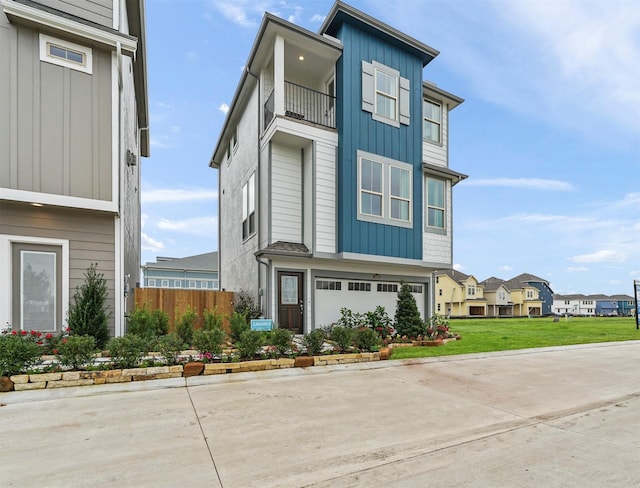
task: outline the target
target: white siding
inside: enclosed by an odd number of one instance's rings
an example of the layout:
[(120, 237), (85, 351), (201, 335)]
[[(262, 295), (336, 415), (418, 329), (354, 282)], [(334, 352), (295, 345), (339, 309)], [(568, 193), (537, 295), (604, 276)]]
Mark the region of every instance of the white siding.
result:
[(336, 249), (336, 236), (335, 232), (336, 226), (336, 150), (334, 145), (316, 142), (316, 173), (315, 177), (316, 183), (315, 220), (316, 224), (315, 235), (316, 243), (315, 250), (318, 252), (335, 253)]
[[(452, 264), (452, 188), (451, 184), (448, 180), (446, 183), (446, 199), (445, 220), (446, 218), (445, 228), (446, 234), (437, 233), (426, 230), (423, 233), (423, 261), (431, 263), (435, 263)], [(427, 229), (425, 220), (423, 223), (423, 228)], [(423, 194), (423, 201), (426, 202), (426, 197)], [(425, 212), (426, 210), (426, 203), (425, 204)]]
[(272, 242), (280, 241), (302, 243), (302, 166), (300, 149), (285, 146), (274, 143), (272, 147), (271, 157), (272, 171)]
[(448, 167), (447, 155), (448, 133), (448, 106), (443, 103), (442, 106), (442, 144), (431, 143), (423, 140), (423, 162), (444, 167)]

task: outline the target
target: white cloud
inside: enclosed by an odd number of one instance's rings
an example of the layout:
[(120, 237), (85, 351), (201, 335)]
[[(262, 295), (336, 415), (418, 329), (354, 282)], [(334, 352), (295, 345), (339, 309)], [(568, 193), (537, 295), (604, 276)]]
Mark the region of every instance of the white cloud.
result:
[(222, 103), (218, 108), (222, 113), (226, 114), (229, 110), (229, 105), (225, 103)]
[(248, 6), (248, 2), (236, 0), (232, 2), (222, 1), (218, 1), (214, 2), (215, 8), (228, 20), (243, 27), (254, 27), (257, 25), (257, 21), (249, 18), (247, 10)]
[(596, 252), (588, 254), (584, 254), (572, 257), (571, 260), (578, 263), (591, 263), (614, 262), (624, 262), (627, 258), (627, 254), (612, 250), (601, 250)]
[(552, 180), (532, 178), (494, 178), (492, 179), (471, 179), (464, 182), (465, 185), (474, 186), (505, 187), (509, 188), (528, 189), (550, 191), (571, 191), (575, 188), (569, 183), (557, 180)]
[(464, 272), (465, 268), (460, 264), (454, 264), (453, 267), (453, 269), (460, 272)]
[(513, 267), (509, 265), (503, 265), (498, 268), (500, 271), (509, 272), (513, 270)]
[(181, 127), (179, 126), (170, 126), (169, 130), (173, 133), (179, 133), (181, 131)]
[(322, 23), (326, 19), (326, 15), (315, 14), (311, 17), (310, 22), (315, 23)]
[(198, 200), (210, 200), (217, 199), (217, 191), (203, 188), (178, 188), (174, 189), (159, 189), (143, 190), (141, 196), (142, 203), (153, 203), (176, 202), (180, 202)]
[(583, 266), (579, 266), (577, 267), (569, 267), (565, 270), (570, 273), (579, 272), (586, 272), (591, 270), (587, 267)]
[(162, 219), (157, 223), (157, 227), (162, 230), (189, 234), (210, 237), (213, 239), (217, 234), (218, 219), (214, 216), (210, 217), (196, 217), (180, 220), (176, 220)]
[(156, 252), (160, 251), (164, 249), (164, 244), (161, 242), (150, 237), (146, 233), (142, 232), (141, 235), (141, 246), (143, 251), (147, 251)]
[(150, 143), (151, 147), (162, 148), (169, 148), (172, 146), (164, 142), (159, 139), (152, 136), (150, 139)]
[(169, 103), (165, 102), (162, 102), (158, 101), (157, 103), (156, 101), (156, 106), (160, 108), (166, 109), (170, 109), (174, 107), (174, 104), (170, 102)]

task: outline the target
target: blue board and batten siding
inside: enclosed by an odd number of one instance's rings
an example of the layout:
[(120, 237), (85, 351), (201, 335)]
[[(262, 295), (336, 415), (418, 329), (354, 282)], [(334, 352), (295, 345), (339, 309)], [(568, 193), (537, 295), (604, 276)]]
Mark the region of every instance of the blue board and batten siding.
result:
[[(337, 103), (339, 139), (338, 164), (338, 251), (412, 259), (422, 259), (422, 147), (422, 61), (414, 53), (391, 44), (369, 32), (344, 22), (335, 34), (344, 45), (343, 53), (337, 64)], [(412, 229), (358, 220), (357, 150), (365, 151), (413, 165), (412, 207)], [(371, 62), (376, 61), (400, 72), (400, 76), (410, 81), (410, 124), (397, 127), (373, 120), (371, 114), (362, 110), (362, 61)]]

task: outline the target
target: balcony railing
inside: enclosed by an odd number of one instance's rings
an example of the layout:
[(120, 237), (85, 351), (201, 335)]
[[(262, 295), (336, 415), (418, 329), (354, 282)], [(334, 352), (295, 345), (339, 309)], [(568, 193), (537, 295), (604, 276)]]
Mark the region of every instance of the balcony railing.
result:
[[(335, 128), (335, 97), (331, 95), (326, 94), (289, 82), (285, 82), (285, 116), (296, 119), (331, 128)], [(274, 92), (272, 91), (265, 103), (264, 110), (264, 116), (265, 128), (270, 123), (274, 116)]]

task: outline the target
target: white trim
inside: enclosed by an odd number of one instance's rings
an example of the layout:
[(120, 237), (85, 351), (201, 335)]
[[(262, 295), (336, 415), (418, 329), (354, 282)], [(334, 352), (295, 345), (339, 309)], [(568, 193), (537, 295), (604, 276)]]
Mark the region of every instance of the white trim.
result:
[[(39, 52), (41, 61), (83, 72), (88, 74), (92, 74), (92, 48), (61, 39), (43, 33), (39, 33)], [(83, 56), (83, 64), (57, 56), (51, 53), (51, 47), (57, 47), (64, 50), (79, 54)]]
[(120, 26), (120, 0), (113, 0), (112, 5), (113, 3), (112, 14), (112, 26), (115, 30), (119, 30)]
[(123, 275), (124, 263), (124, 256), (123, 247), (124, 233), (122, 230), (122, 221), (117, 215), (114, 219), (114, 239), (115, 243), (114, 250), (114, 309), (114, 337), (120, 337), (124, 335), (124, 323), (123, 319), (124, 313), (124, 279)]
[[(372, 119), (396, 127), (400, 127), (400, 72), (374, 60), (372, 61), (373, 69), (373, 104)], [(391, 77), (395, 78), (396, 88), (396, 93), (394, 98), (385, 92), (378, 90), (377, 77), (377, 72), (379, 71)], [(395, 114), (393, 118), (388, 117), (382, 114), (378, 113), (378, 95), (379, 91), (384, 96), (395, 101)]]
[(45, 205), (49, 205), (72, 208), (77, 208), (115, 213), (119, 210), (117, 203), (112, 201), (100, 200), (62, 195), (22, 190), (4, 188), (0, 188), (0, 200), (6, 200), (20, 202), (37, 203)]
[(55, 239), (38, 237), (10, 235), (0, 234), (0, 271), (0, 305), (0, 327), (4, 327), (7, 323), (11, 324), (12, 319), (11, 315), (12, 307), (12, 281), (11, 276), (12, 264), (11, 247), (13, 243), (32, 244), (40, 244), (61, 247), (62, 268), (61, 271), (61, 311), (62, 323), (66, 322), (69, 304), (69, 241), (64, 239)]
[(0, 4), (5, 14), (11, 18), (12, 16), (53, 29), (60, 33), (65, 33), (91, 41), (111, 48), (115, 48), (117, 42), (121, 42), (124, 54), (134, 56), (137, 49), (137, 39), (115, 33), (110, 32), (78, 22), (70, 19), (10, 0), (0, 0)]
[(120, 149), (121, 134), (120, 129), (120, 103), (119, 80), (120, 74), (118, 71), (118, 54), (114, 51), (111, 56), (111, 69), (112, 81), (111, 85), (112, 109), (111, 114), (112, 118), (111, 135), (112, 165), (112, 190), (111, 199), (118, 213), (121, 208), (121, 201), (120, 194), (121, 190), (120, 163), (121, 158)]

